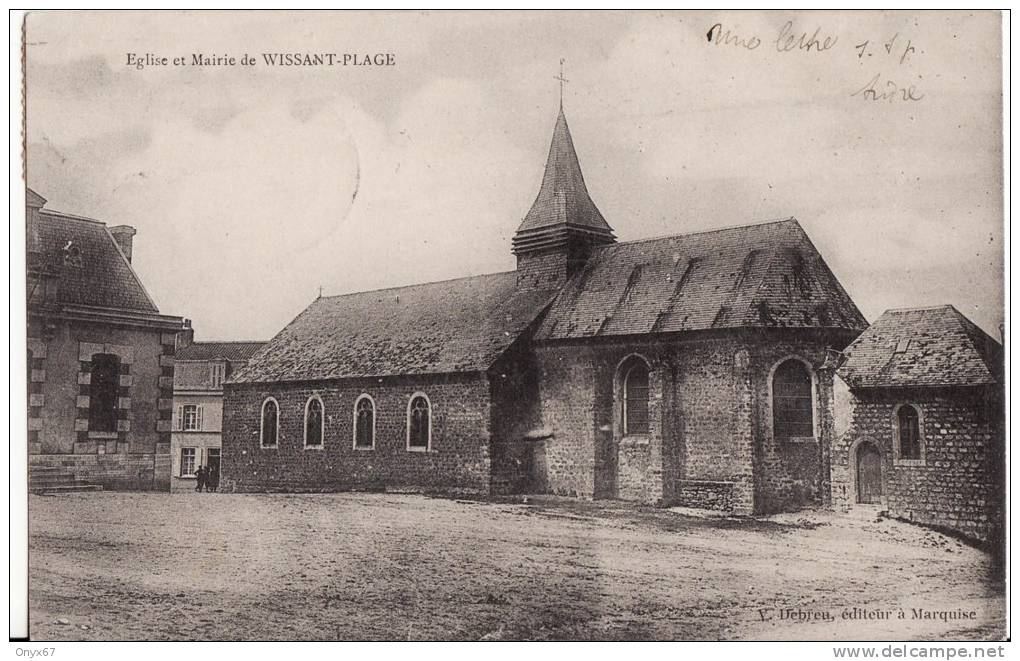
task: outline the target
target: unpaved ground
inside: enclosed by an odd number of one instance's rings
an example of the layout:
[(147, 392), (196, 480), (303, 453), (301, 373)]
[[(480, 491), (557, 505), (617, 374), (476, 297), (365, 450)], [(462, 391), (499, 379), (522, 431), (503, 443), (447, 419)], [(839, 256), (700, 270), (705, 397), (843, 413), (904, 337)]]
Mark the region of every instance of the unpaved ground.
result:
[[(33, 639), (601, 639), (1001, 639), (1004, 635), (1004, 600), (985, 553), (933, 532), (894, 521), (812, 512), (746, 520), (695, 517), (662, 510), (545, 497), (526, 504), (487, 503), (390, 494), (277, 495), (96, 493), (30, 498), (30, 626)], [(975, 620), (914, 619), (912, 609), (976, 612)], [(842, 619), (843, 610), (893, 611), (893, 619)], [(827, 612), (835, 619), (783, 620), (783, 608), (799, 609), (817, 619)], [(894, 619), (902, 607), (907, 619)]]

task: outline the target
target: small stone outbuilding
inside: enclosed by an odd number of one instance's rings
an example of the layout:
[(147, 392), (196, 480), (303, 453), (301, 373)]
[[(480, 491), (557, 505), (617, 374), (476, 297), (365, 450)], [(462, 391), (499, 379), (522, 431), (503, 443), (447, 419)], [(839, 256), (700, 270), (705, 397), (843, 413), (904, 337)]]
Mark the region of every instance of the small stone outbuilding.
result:
[(877, 506), (895, 517), (950, 529), (981, 541), (996, 542), (1000, 537), (1003, 519), (1004, 434), (1003, 347), (953, 307), (947, 306), (887, 311), (845, 350), (846, 359), (837, 372), (835, 400), (837, 431), (831, 457), (833, 506), (846, 510), (863, 505)]

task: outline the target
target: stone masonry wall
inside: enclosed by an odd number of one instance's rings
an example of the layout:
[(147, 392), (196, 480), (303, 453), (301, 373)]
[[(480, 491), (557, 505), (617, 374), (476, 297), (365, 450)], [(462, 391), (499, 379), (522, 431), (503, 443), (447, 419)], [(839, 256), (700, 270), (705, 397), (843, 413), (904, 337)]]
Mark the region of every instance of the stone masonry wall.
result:
[[(824, 363), (827, 347), (844, 348), (850, 336), (785, 330), (781, 332), (723, 332), (670, 339), (539, 345), (536, 350), (543, 426), (553, 434), (544, 444), (549, 492), (716, 508), (724, 502), (730, 511), (744, 514), (792, 509), (825, 502), (828, 495), (828, 443), (831, 436), (831, 384), (817, 370)], [(815, 437), (792, 443), (776, 443), (772, 436), (770, 370), (791, 355), (804, 360), (815, 373)], [(622, 395), (617, 368), (631, 354), (640, 355), (650, 363), (650, 434), (625, 438), (620, 425)], [(689, 487), (694, 482), (726, 483), (725, 496), (719, 491)]]
[[(316, 383), (248, 385), (225, 384), (220, 490), (230, 491), (331, 491), (351, 489), (381, 489), (489, 493), (490, 483), (490, 405), (488, 380), (484, 374), (411, 378), (346, 380)], [(432, 425), (431, 446), (428, 452), (407, 450), (407, 412), (410, 399), (416, 392), (424, 392), (431, 404)], [(368, 393), (375, 401), (375, 447), (371, 449), (354, 448), (354, 405), (358, 396)], [(304, 448), (303, 420), (306, 402), (313, 393), (322, 397), (325, 414), (324, 442), (321, 449)], [(277, 448), (260, 448), (260, 412), (263, 401), (271, 395), (280, 405), (279, 443)]]
[[(998, 392), (984, 387), (969, 388), (857, 389), (852, 391), (850, 428), (834, 444), (832, 455), (832, 503), (838, 508), (847, 510), (855, 506), (857, 499), (856, 470), (856, 452), (861, 443), (871, 441), (877, 446), (881, 455), (883, 504), (891, 516), (951, 529), (978, 540), (999, 541), (1003, 523), (1004, 414)], [(921, 460), (898, 460), (895, 409), (905, 402), (918, 408), (923, 451)]]
[[(733, 368), (732, 342), (724, 339), (688, 342), (602, 342), (590, 345), (549, 345), (538, 348), (543, 422), (554, 434), (547, 444), (550, 489), (554, 492), (593, 497), (614, 497), (652, 503), (674, 503), (681, 498), (680, 482), (685, 479), (736, 480), (746, 485), (742, 496), (734, 500), (749, 512), (751, 503), (751, 462), (749, 421), (739, 411)], [(632, 354), (643, 357), (650, 365), (649, 434), (625, 436), (621, 424), (622, 389), (619, 365)], [(737, 430), (742, 424), (748, 428), (739, 446)]]
[[(30, 378), (29, 453), (53, 454), (168, 453), (172, 402), (174, 334), (96, 324), (77, 323), (60, 325), (47, 337), (33, 336), (33, 328), (29, 329), (29, 344), (35, 365)], [(91, 357), (93, 353), (116, 353), (121, 360), (117, 431), (111, 433), (95, 432), (88, 429), (88, 413)]]
[[(755, 428), (756, 470), (755, 492), (756, 510), (760, 513), (788, 511), (809, 505), (826, 505), (829, 498), (829, 452), (833, 435), (832, 372), (820, 369), (825, 362), (827, 346), (841, 350), (850, 339), (805, 332), (801, 338), (785, 339), (778, 334), (764, 337), (753, 345), (752, 368), (754, 375)], [(773, 370), (787, 359), (797, 359), (808, 365), (813, 381), (814, 418), (814, 437), (779, 441), (773, 435), (773, 418), (771, 390), (771, 375)]]
[[(28, 443), (30, 466), (61, 466), (81, 479), (108, 489), (147, 489), (168, 490), (170, 481), (170, 442), (175, 342), (175, 334), (158, 330), (81, 322), (65, 323), (46, 328), (36, 320), (30, 320), (28, 344), (33, 363), (29, 375)], [(111, 352), (120, 358), (116, 432), (89, 430), (89, 413), (92, 355)]]
[(517, 282), (519, 290), (536, 289), (544, 289), (561, 286), (567, 278), (567, 259), (565, 249), (553, 249), (548, 251), (520, 254), (517, 259)]
[(733, 506), (731, 499), (733, 487), (733, 483), (729, 482), (697, 481), (682, 481), (679, 486), (678, 501), (688, 506), (727, 512), (732, 510)]
[(534, 353), (526, 343), (522, 343), (507, 352), (489, 372), (492, 421), (491, 419), (492, 438), (491, 453), (492, 489), (494, 493), (544, 493), (548, 491), (545, 449), (546, 433), (542, 426), (539, 399), (538, 371)]
[(36, 467), (58, 468), (62, 471), (73, 475), (79, 480), (92, 484), (102, 485), (105, 490), (143, 490), (166, 491), (170, 490), (171, 458), (170, 453), (154, 454), (135, 453), (131, 454), (42, 454), (29, 456), (29, 468)]

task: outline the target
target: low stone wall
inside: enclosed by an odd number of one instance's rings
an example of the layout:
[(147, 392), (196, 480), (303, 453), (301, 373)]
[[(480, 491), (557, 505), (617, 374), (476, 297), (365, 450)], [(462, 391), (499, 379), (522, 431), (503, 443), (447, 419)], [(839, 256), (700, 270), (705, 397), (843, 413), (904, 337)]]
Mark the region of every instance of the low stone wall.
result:
[(728, 512), (732, 511), (732, 495), (734, 483), (726, 481), (683, 480), (678, 483), (678, 496), (675, 505)]
[(169, 453), (153, 454), (42, 454), (29, 456), (29, 466), (57, 468), (65, 472), (73, 474), (77, 479), (88, 483), (102, 485), (105, 490), (122, 490), (169, 491), (170, 485), (171, 457)]

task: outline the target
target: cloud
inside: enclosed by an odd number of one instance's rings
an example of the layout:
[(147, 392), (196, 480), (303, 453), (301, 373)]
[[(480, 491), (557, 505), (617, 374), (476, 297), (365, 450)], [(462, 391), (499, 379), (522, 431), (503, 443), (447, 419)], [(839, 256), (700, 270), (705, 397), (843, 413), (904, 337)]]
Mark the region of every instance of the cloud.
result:
[[(942, 292), (947, 303), (976, 303), (976, 321), (992, 330), (1002, 317), (1001, 101), (998, 14), (778, 12), (378, 13), (317, 14), (89, 12), (29, 14), (28, 105), (29, 181), (56, 208), (137, 226), (135, 266), (165, 312), (193, 317), (199, 338), (268, 338), (318, 294), (352, 291), (514, 268), (509, 239), (537, 193), (555, 114), (558, 59), (567, 58), (565, 106), (590, 193), (623, 240), (796, 215), (863, 309), (873, 317), (882, 305), (925, 304)], [(158, 68), (138, 70), (124, 66), (125, 53), (249, 53), (299, 51), (396, 52), (399, 65), (389, 70)], [(911, 39), (918, 52), (893, 70), (922, 85), (927, 98), (914, 106), (862, 103), (848, 94), (876, 69), (856, 55), (855, 44), (889, 39)], [(836, 54), (777, 53), (771, 42), (752, 52), (708, 43), (704, 33), (717, 21), (739, 34), (776, 35), (787, 20), (799, 31), (839, 34)]]

